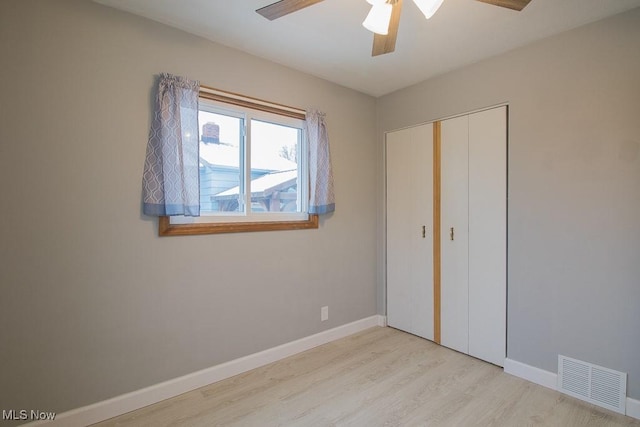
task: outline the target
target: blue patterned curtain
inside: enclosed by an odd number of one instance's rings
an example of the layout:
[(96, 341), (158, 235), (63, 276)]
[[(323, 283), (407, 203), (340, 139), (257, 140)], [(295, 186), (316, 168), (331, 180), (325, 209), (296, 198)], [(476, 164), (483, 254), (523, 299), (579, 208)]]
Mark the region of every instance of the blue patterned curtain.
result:
[(199, 82), (164, 73), (159, 77), (155, 110), (148, 141), (143, 178), (143, 211), (146, 215), (157, 216), (170, 216), (175, 215), (200, 216), (199, 195), (199, 152), (198, 129), (198, 106)]
[(309, 213), (314, 214), (325, 214), (335, 211), (335, 206), (334, 187), (328, 136), (325, 120), (325, 114), (315, 110), (306, 111), (306, 122), (309, 150), (310, 194)]

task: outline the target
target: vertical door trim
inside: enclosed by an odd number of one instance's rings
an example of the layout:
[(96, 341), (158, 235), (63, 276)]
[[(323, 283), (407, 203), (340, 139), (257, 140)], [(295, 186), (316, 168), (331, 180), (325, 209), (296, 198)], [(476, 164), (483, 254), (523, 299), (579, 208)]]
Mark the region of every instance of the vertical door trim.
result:
[(433, 281), (434, 303), (434, 342), (441, 344), (441, 121), (436, 121), (433, 125)]

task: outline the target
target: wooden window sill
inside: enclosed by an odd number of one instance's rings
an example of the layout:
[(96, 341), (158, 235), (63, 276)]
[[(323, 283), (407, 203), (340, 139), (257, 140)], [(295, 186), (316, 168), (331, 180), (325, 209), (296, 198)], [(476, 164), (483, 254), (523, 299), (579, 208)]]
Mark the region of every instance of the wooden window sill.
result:
[(266, 231), (286, 230), (317, 229), (319, 224), (319, 219), (318, 215), (310, 214), (308, 220), (296, 221), (281, 221), (259, 222), (217, 223), (177, 224), (171, 224), (168, 216), (159, 217), (159, 236), (175, 236), (198, 235), (229, 233)]

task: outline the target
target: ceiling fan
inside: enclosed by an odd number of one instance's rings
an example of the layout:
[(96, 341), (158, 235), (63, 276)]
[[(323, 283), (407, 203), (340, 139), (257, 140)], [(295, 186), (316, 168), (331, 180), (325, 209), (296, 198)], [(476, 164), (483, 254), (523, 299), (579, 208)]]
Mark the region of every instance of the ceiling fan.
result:
[[(373, 6), (363, 24), (365, 27), (374, 33), (372, 56), (376, 56), (394, 52), (403, 0), (365, 0)], [(315, 4), (324, 0), (281, 0), (256, 10), (256, 12), (268, 19), (273, 20)], [(532, 0), (477, 0), (485, 3), (520, 11)], [(428, 20), (437, 10), (443, 1), (443, 0), (413, 0)]]

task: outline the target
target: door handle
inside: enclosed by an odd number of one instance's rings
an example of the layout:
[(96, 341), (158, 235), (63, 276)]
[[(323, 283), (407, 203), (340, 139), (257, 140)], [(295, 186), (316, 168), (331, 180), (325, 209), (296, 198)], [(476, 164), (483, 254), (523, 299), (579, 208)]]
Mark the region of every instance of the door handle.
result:
[(422, 238), (426, 238), (426, 227), (424, 224), (422, 227)]
[(454, 229), (452, 226), (450, 229), (450, 240), (453, 241), (454, 239)]

